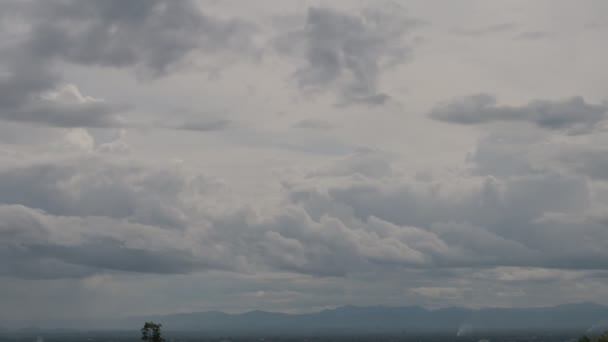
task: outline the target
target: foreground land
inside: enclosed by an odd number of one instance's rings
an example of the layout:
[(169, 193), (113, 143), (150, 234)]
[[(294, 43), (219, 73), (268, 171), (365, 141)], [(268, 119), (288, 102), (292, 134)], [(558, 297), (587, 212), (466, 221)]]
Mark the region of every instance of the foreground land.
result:
[[(457, 336), (445, 334), (435, 334), (431, 333), (417, 334), (385, 335), (345, 335), (323, 336), (264, 336), (258, 335), (254, 336), (206, 335), (202, 333), (174, 332), (167, 332), (165, 337), (167, 342), (257, 342), (478, 342), (486, 340), (492, 342), (575, 342), (581, 331), (563, 332), (530, 332), (477, 333), (465, 336)], [(87, 342), (116, 342), (139, 341), (139, 336), (137, 332), (115, 331), (107, 331), (103, 332), (50, 332), (28, 333), (8, 333), (0, 334), (0, 342)]]

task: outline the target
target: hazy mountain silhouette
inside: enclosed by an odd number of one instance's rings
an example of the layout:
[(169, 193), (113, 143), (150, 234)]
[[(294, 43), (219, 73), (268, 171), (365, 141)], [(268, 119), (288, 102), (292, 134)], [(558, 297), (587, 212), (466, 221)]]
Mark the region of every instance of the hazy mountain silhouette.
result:
[(416, 306), (398, 307), (374, 306), (369, 307), (345, 306), (313, 313), (299, 314), (289, 314), (260, 311), (252, 311), (240, 314), (229, 314), (216, 311), (133, 317), (111, 320), (46, 322), (43, 328), (112, 329), (135, 330), (145, 321), (152, 320), (162, 323), (166, 331), (198, 331), (212, 333), (251, 334), (338, 334), (440, 332), (456, 334), (460, 330), (461, 335), (478, 331), (535, 329), (533, 330), (572, 330), (582, 332), (603, 327), (608, 320), (608, 306), (591, 303), (580, 303), (549, 307), (527, 308), (496, 308), (474, 309), (455, 307), (431, 310)]
[(314, 313), (302, 314), (288, 314), (258, 311), (253, 311), (240, 314), (227, 314), (219, 312), (206, 312), (136, 318), (135, 321), (142, 321), (146, 318), (150, 318), (162, 321), (167, 330), (189, 330), (224, 331), (250, 333), (258, 332), (295, 333), (396, 333), (430, 331), (457, 332), (462, 326), (467, 326), (466, 332), (511, 329), (579, 330), (584, 331), (599, 323), (608, 321), (608, 306), (591, 303), (580, 303), (549, 307), (529, 308), (489, 308), (477, 310), (459, 307), (430, 310), (418, 306), (398, 307), (375, 306), (369, 307), (346, 306)]

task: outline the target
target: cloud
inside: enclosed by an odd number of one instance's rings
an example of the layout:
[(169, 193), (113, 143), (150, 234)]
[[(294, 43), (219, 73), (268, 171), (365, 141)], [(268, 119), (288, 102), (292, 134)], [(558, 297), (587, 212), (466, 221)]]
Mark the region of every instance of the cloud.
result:
[(334, 125), (326, 121), (322, 120), (309, 119), (305, 119), (297, 122), (292, 126), (295, 128), (303, 129), (320, 130), (330, 130), (334, 128)]
[(196, 250), (197, 246), (184, 240), (174, 233), (163, 231), (151, 226), (142, 226), (100, 217), (66, 217), (50, 215), (41, 211), (17, 205), (0, 205), (0, 253), (7, 261), (0, 269), (0, 274), (33, 279), (82, 277), (105, 271), (119, 271), (143, 273), (187, 273), (195, 270), (222, 269), (228, 267), (219, 260), (212, 261), (201, 256)]
[(47, 59), (58, 59), (72, 63), (86, 65), (97, 65), (107, 67), (139, 67), (155, 76), (162, 75), (193, 52), (200, 50), (210, 54), (231, 50), (241, 52), (252, 47), (250, 37), (252, 25), (236, 19), (228, 20), (220, 19), (204, 14), (194, 1), (137, 0), (127, 3), (115, 0), (87, 0), (83, 1), (61, 0), (53, 0), (42, 3), (26, 3), (23, 7), (32, 23), (32, 32), (26, 44), (27, 51), (36, 58)]
[(480, 124), (500, 121), (505, 122), (513, 121), (530, 122), (542, 128), (553, 130), (563, 130), (573, 133), (581, 133), (590, 131), (601, 121), (605, 119), (608, 108), (605, 104), (588, 104), (583, 97), (574, 97), (560, 101), (534, 100), (523, 106), (499, 106), (494, 96), (487, 94), (476, 94), (438, 105), (430, 111), (430, 117), (437, 120), (453, 123), (464, 124)]
[[(484, 173), (497, 157), (490, 157), (496, 150), (486, 140), (469, 160), (472, 165), (465, 173), (422, 179), (400, 174), (389, 156), (371, 151), (357, 153), (283, 183), (283, 200), (262, 213), (252, 204), (243, 206), (225, 196), (212, 179), (174, 167), (153, 167), (126, 161), (110, 161), (94, 147), (95, 142), (77, 129), (70, 135), (72, 140), (89, 147), (86, 154), (64, 159), (5, 163), (0, 170), (0, 214), (5, 215), (0, 236), (1, 253), (14, 261), (2, 272), (18, 277), (41, 278), (83, 277), (101, 272), (190, 273), (213, 269), (241, 272), (278, 271), (319, 276), (347, 277), (358, 274), (377, 273), (398, 269), (489, 269), (499, 267), (527, 267), (570, 270), (606, 270), (608, 257), (601, 243), (606, 240), (605, 217), (601, 213), (608, 200), (594, 197), (594, 186), (579, 169), (549, 166), (508, 169), (502, 174)], [(536, 142), (518, 143), (501, 141), (494, 145), (513, 144), (513, 156), (519, 156), (523, 165), (531, 161), (516, 149), (527, 149)], [(557, 154), (553, 162), (562, 163)]]
[(231, 55), (254, 50), (251, 36), (253, 25), (240, 20), (216, 18), (203, 13), (196, 2), (188, 0), (171, 1), (159, 0), (111, 1), (99, 0), (52, 0), (43, 2), (31, 2), (7, 1), (0, 6), (22, 21), (25, 30), (18, 25), (6, 29), (16, 36), (2, 47), (3, 57), (0, 61), (0, 119), (60, 127), (110, 127), (125, 126), (125, 121), (118, 115), (130, 107), (82, 95), (78, 87), (64, 80), (63, 71), (71, 64), (112, 68), (132, 68), (140, 78), (158, 78), (168, 74), (195, 54), (217, 57), (224, 62)]
[(219, 131), (227, 129), (234, 123), (230, 120), (226, 119), (216, 119), (218, 120), (196, 121), (189, 121), (172, 127), (170, 126), (168, 127), (181, 130), (186, 130), (204, 132)]
[[(591, 215), (590, 210), (595, 207), (606, 208), (606, 199), (594, 199), (592, 188), (584, 176), (576, 173), (564, 174), (547, 164), (546, 168), (515, 170), (511, 173), (502, 175), (476, 174), (476, 168), (485, 169), (484, 162), (492, 163), (491, 159), (473, 157), (470, 162), (477, 164), (472, 173), (430, 180), (408, 179), (391, 172), (356, 175), (355, 171), (318, 173), (300, 185), (290, 184), (290, 202), (305, 209), (313, 221), (322, 221), (332, 217), (352, 228), (363, 226), (364, 231), (375, 231), (371, 222), (377, 222), (394, 227), (389, 236), (396, 241), (400, 241), (413, 251), (419, 252), (419, 264), (387, 258), (377, 262), (384, 265), (391, 264), (411, 268), (432, 268), (440, 266), (449, 268), (532, 267), (581, 270), (588, 269), (606, 269), (605, 252), (600, 246), (607, 236), (603, 228), (604, 216)], [(421, 239), (414, 243), (410, 235), (400, 235), (409, 231), (415, 232)]]
[(74, 84), (67, 84), (35, 95), (31, 94), (28, 100), (18, 106), (2, 108), (0, 118), (11, 121), (36, 123), (59, 127), (113, 127), (125, 125), (125, 121), (117, 114), (129, 108), (126, 106), (116, 105), (88, 96), (84, 96)]
[(302, 90), (309, 92), (320, 92), (331, 89), (336, 91), (342, 104), (357, 104), (382, 105), (391, 97), (379, 90), (380, 78), (386, 69), (406, 62), (410, 57), (412, 49), (405, 40), (406, 35), (421, 22), (406, 16), (402, 8), (394, 4), (385, 8), (363, 10), (357, 15), (328, 8), (312, 7), (308, 10), (305, 27), (280, 36), (276, 41), (277, 50), (281, 53), (301, 59), (302, 64), (294, 74)]
[(511, 31), (517, 28), (517, 24), (510, 22), (505, 23), (497, 24), (478, 28), (466, 29), (457, 29), (453, 30), (453, 33), (458, 35), (476, 37), (490, 34), (506, 32)]
[(418, 295), (431, 298), (449, 298), (453, 299), (456, 298), (460, 298), (464, 296), (466, 292), (470, 292), (470, 289), (465, 289), (449, 287), (417, 287), (415, 288), (411, 288), (410, 291), (415, 294)]
[(532, 41), (536, 40), (540, 40), (545, 38), (550, 37), (550, 33), (543, 31), (527, 31), (519, 34), (514, 37), (515, 40), (532, 40)]
[(146, 168), (142, 165), (106, 162), (103, 158), (94, 155), (75, 159), (11, 165), (0, 168), (0, 187), (3, 193), (0, 197), (0, 204), (17, 204), (40, 210), (58, 216), (103, 216), (118, 219), (125, 219), (132, 222), (178, 228), (184, 225), (185, 214), (180, 206), (184, 203), (180, 197), (189, 191), (202, 191), (206, 186), (203, 178), (195, 177), (191, 179), (183, 178), (178, 170), (164, 169), (155, 170)]
[(143, 273), (187, 273), (212, 269), (230, 269), (236, 267), (232, 258), (220, 257), (228, 251), (217, 253), (222, 241), (207, 247), (205, 228), (209, 223), (195, 211), (206, 209), (199, 197), (217, 187), (198, 176), (189, 177), (177, 169), (152, 169), (133, 163), (113, 163), (93, 154), (88, 157), (78, 157), (74, 159), (29, 163), (22, 165), (4, 165), (0, 171), (0, 222), (0, 253), (9, 261), (0, 270), (1, 274), (29, 278), (52, 278), (81, 277), (104, 271), (117, 271)]

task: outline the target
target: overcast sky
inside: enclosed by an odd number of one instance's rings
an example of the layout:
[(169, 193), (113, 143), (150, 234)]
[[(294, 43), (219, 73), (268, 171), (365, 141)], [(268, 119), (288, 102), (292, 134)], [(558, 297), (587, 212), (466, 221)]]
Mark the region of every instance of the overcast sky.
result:
[(255, 309), (303, 313), (341, 305), (504, 306), (534, 306), (586, 301), (608, 304), (608, 45), (608, 3), (604, 1), (478, 1), (161, 0), (0, 0), (0, 320), (90, 317), (216, 310), (239, 312)]

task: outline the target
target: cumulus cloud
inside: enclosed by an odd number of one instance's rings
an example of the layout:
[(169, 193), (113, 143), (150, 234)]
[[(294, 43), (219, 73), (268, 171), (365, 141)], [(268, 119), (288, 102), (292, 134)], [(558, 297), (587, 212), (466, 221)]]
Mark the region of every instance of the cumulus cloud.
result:
[(588, 104), (583, 97), (573, 97), (569, 99), (559, 101), (537, 100), (532, 101), (522, 106), (497, 105), (497, 101), (494, 96), (487, 94), (476, 94), (438, 105), (430, 112), (430, 116), (437, 120), (461, 124), (478, 124), (501, 121), (516, 121), (529, 122), (546, 129), (557, 130), (565, 130), (572, 133), (587, 132), (593, 129), (598, 123), (606, 118), (607, 106), (603, 104)]
[[(273, 270), (322, 276), (346, 276), (393, 269), (483, 269), (501, 267), (529, 267), (572, 270), (608, 270), (608, 255), (603, 245), (607, 238), (605, 224), (608, 220), (602, 213), (608, 199), (596, 197), (593, 183), (578, 169), (530, 166), (499, 174), (481, 172), (491, 170), (484, 164), (493, 164), (491, 145), (483, 141), (485, 158), (474, 155), (468, 160), (473, 166), (463, 173), (428, 179), (399, 174), (386, 154), (372, 151), (361, 152), (283, 183), (284, 199), (270, 210), (260, 214), (255, 208), (223, 201), (214, 181), (170, 167), (157, 168), (135, 163), (111, 162), (96, 151), (73, 159), (4, 164), (0, 169), (0, 203), (6, 214), (3, 229), (3, 252), (15, 260), (7, 274), (32, 278), (40, 268), (40, 277), (53, 277), (51, 270), (57, 270), (56, 277), (79, 277), (105, 270), (129, 272), (188, 273), (210, 269), (241, 271)], [(73, 131), (70, 138), (85, 146), (95, 145), (83, 132)], [(514, 144), (516, 150), (529, 148), (534, 142)], [(152, 260), (157, 266), (142, 265), (143, 260)], [(531, 163), (520, 153), (513, 154), (522, 157), (521, 164)]]
[[(310, 187), (303, 185), (290, 187), (290, 197), (292, 202), (303, 207), (315, 221), (333, 217), (352, 227), (363, 224), (366, 231), (373, 230), (369, 223), (379, 221), (395, 227), (392, 239), (402, 242), (421, 255), (420, 264), (402, 262), (403, 267), (493, 267), (504, 266), (576, 269), (605, 269), (608, 265), (600, 261), (605, 259), (605, 252), (598, 246), (606, 239), (601, 216), (590, 217), (589, 211), (601, 202), (594, 202), (593, 193), (585, 177), (578, 174), (561, 174), (548, 167), (530, 172), (506, 174), (501, 176), (471, 174), (429, 181), (405, 178), (392, 173), (372, 174), (354, 177), (354, 172), (345, 174), (343, 172), (319, 174), (310, 181)], [(412, 244), (411, 238), (401, 239), (400, 234), (413, 229), (425, 237), (420, 244)], [(484, 163), (485, 159), (472, 159), (473, 163)], [(435, 246), (430, 249), (422, 246)], [(396, 259), (391, 261), (400, 264)]]
[(205, 209), (200, 198), (217, 186), (199, 176), (188, 176), (177, 169), (151, 169), (137, 164), (108, 162), (100, 156), (93, 155), (69, 160), (28, 163), (24, 165), (4, 165), (0, 173), (0, 186), (3, 194), (0, 200), (0, 251), (10, 262), (3, 265), (2, 274), (31, 278), (81, 277), (105, 270), (150, 273), (187, 273), (198, 270), (215, 269), (228, 269), (234, 266), (232, 258), (226, 258), (227, 249), (218, 254), (216, 249), (221, 247), (220, 242), (210, 245), (205, 238), (207, 221), (195, 212)]
[(22, 20), (27, 30), (16, 28), (13, 33), (17, 39), (11, 39), (2, 49), (4, 56), (0, 62), (0, 119), (27, 122), (60, 127), (109, 127), (126, 125), (118, 114), (129, 107), (82, 95), (78, 87), (65, 81), (60, 69), (70, 64), (116, 68), (133, 68), (139, 76), (156, 78), (167, 74), (193, 54), (202, 53), (206, 56), (222, 56), (221, 60), (226, 60), (228, 55), (253, 50), (253, 44), (251, 39), (252, 25), (240, 20), (216, 18), (203, 13), (196, 2), (188, 0), (171, 1), (157, 0), (116, 1), (90, 0), (81, 1), (61, 0), (53, 0), (42, 2), (23, 2), (7, 1), (0, 6)]
[(70, 217), (54, 216), (41, 211), (17, 205), (0, 205), (0, 215), (2, 222), (0, 229), (2, 238), (0, 242), (0, 252), (7, 261), (0, 270), (0, 274), (28, 278), (53, 278), (82, 277), (104, 271), (120, 271), (144, 273), (184, 273), (196, 270), (221, 269), (229, 267), (220, 260), (211, 260), (200, 255), (205, 253), (197, 250), (201, 246), (188, 241), (174, 233), (161, 230), (152, 226), (144, 226), (102, 217)]
[(390, 67), (404, 63), (410, 58), (412, 49), (406, 40), (406, 35), (414, 28), (420, 24), (420, 20), (409, 18), (398, 5), (394, 4), (383, 8), (364, 10), (357, 14), (321, 7), (311, 7), (308, 11), (305, 25), (301, 29), (290, 32), (278, 38), (276, 42), (277, 49), (281, 53), (301, 59), (302, 63), (295, 75), (299, 85), (303, 90), (317, 92), (335, 88), (341, 102), (345, 104), (362, 103), (372, 105), (382, 105), (391, 97), (381, 91), (379, 84), (382, 74)]

